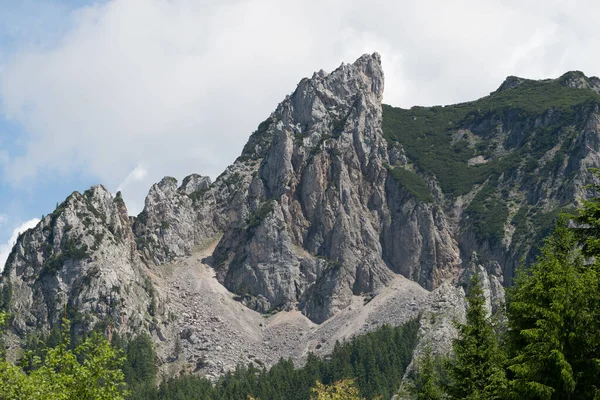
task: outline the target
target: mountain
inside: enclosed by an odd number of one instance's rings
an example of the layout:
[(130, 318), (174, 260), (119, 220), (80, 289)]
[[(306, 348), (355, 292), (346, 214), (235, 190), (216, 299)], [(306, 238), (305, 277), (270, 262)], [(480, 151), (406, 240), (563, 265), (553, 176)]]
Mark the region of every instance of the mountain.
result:
[(320, 71), (303, 80), (250, 137), (239, 158), (214, 181), (197, 174), (187, 176), (179, 186), (175, 178), (167, 177), (151, 187), (140, 216), (128, 217), (124, 201), (98, 185), (82, 194), (75, 192), (52, 213), (19, 237), (0, 279), (1, 306), (13, 315), (7, 347), (15, 353), (24, 338), (57, 325), (66, 311), (78, 333), (95, 328), (112, 329), (125, 336), (148, 332), (152, 335), (163, 372), (175, 374), (184, 369), (215, 377), (240, 362), (270, 365), (283, 356), (302, 361), (310, 351), (326, 355), (336, 342), (387, 323), (400, 324), (421, 313), (421, 343), (431, 340), (446, 349), (455, 333), (452, 320), (464, 318), (464, 283), (476, 270), (482, 278), (489, 312), (500, 310), (504, 295), (503, 284), (509, 284), (521, 259), (530, 261), (536, 256), (536, 244), (550, 229), (555, 216), (595, 194), (585, 187), (595, 180), (589, 169), (600, 166), (600, 80), (575, 71), (553, 80), (534, 81), (510, 76), (495, 92), (476, 101), (449, 106), (396, 108), (382, 104), (384, 76), (378, 53), (341, 66), (330, 74)]

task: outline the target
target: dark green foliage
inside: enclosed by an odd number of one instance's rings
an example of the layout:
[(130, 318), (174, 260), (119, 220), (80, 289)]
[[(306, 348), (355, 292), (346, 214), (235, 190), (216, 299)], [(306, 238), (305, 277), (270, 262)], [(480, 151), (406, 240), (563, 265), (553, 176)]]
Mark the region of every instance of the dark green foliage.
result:
[(40, 334), (30, 333), (25, 337), (24, 350), (24, 355), (19, 363), (27, 373), (32, 370), (33, 360), (34, 357), (38, 357), (44, 362), (45, 352), (47, 348), (55, 348), (61, 341), (61, 330), (60, 326), (56, 325), (51, 329), (49, 334)]
[(338, 118), (332, 120), (331, 123), (331, 127), (332, 137), (335, 138), (339, 137), (344, 130), (345, 126), (352, 111), (352, 109), (350, 109), (346, 115), (338, 117)]
[(500, 242), (504, 235), (504, 224), (508, 217), (509, 211), (505, 201), (496, 192), (495, 181), (493, 180), (485, 185), (477, 194), (473, 199), (465, 211), (465, 213), (468, 217), (468, 221), (476, 238), (481, 242), (486, 241), (496, 244)]
[(273, 201), (267, 201), (262, 203), (261, 203), (259, 207), (252, 213), (251, 213), (247, 219), (248, 229), (253, 229), (259, 226), (262, 222), (274, 209), (274, 205)]
[(404, 168), (398, 167), (388, 168), (393, 178), (399, 182), (414, 196), (421, 201), (427, 203), (433, 202), (433, 198), (429, 189), (425, 181), (418, 175), (414, 172)]
[[(203, 399), (213, 399), (214, 388), (209, 380), (190, 375), (184, 375), (180, 377), (168, 379), (162, 383), (158, 389), (149, 386), (142, 391), (136, 390), (129, 399), (131, 400), (180, 400)], [(247, 399), (245, 397), (240, 399)]]
[(192, 199), (193, 203), (202, 202), (203, 199), (205, 194), (209, 189), (210, 188), (201, 188), (203, 189), (199, 189), (189, 194), (189, 197)]
[(103, 223), (106, 224), (106, 215), (95, 208), (96, 207), (92, 204), (91, 199), (93, 195), (91, 190), (86, 190), (83, 195), (83, 198), (86, 204), (87, 210)]
[[(504, 240), (505, 226), (509, 221), (509, 204), (513, 190), (519, 196), (526, 195), (521, 207), (529, 207), (511, 222), (519, 225), (511, 240), (508, 251), (513, 259), (525, 258), (527, 263), (532, 263), (539, 251), (537, 243), (548, 234), (559, 211), (555, 209), (536, 209), (545, 197), (543, 184), (550, 180), (562, 190), (577, 171), (572, 157), (577, 157), (576, 146), (580, 146), (575, 139), (585, 128), (585, 121), (600, 102), (600, 96), (591, 90), (583, 90), (566, 87), (555, 81), (538, 82), (523, 80), (518, 87), (497, 92), (476, 101), (442, 107), (414, 107), (408, 110), (384, 106), (382, 124), (384, 135), (389, 142), (396, 141), (401, 144), (409, 161), (421, 176), (434, 177), (447, 198), (466, 194), (483, 185), (465, 211), (461, 231), (471, 233), (480, 246), (496, 246)], [(483, 163), (469, 166), (469, 160), (476, 156), (483, 156)], [(513, 274), (512, 264), (505, 273), (508, 284), (512, 280)], [(561, 206), (566, 207), (573, 199), (568, 192)], [(552, 156), (544, 158), (552, 150)]]
[(479, 283), (479, 278), (476, 274), (471, 281), (467, 298), (468, 304), (466, 323), (458, 326), (459, 336), (453, 343), (454, 354), (448, 364), (448, 370), (450, 382), (446, 389), (452, 399), (487, 400), (501, 400), (506, 390), (506, 378), (503, 366), (504, 356), (500, 349), (496, 335), (489, 319), (486, 315), (485, 304), (485, 299)]
[(56, 208), (55, 209), (51, 214), (51, 219), (50, 226), (54, 228), (57, 219), (62, 213), (66, 208), (70, 200), (74, 195), (75, 191), (64, 200), (61, 204), (57, 204)]
[(511, 224), (516, 227), (512, 237), (512, 245), (520, 249), (529, 248), (528, 252), (525, 256), (525, 261), (526, 265), (531, 264), (540, 253), (540, 249), (543, 243), (543, 239), (551, 233), (558, 218), (561, 213), (568, 213), (575, 210), (571, 207), (558, 208), (551, 211), (547, 212), (537, 207), (522, 205), (513, 218)]
[(338, 269), (342, 267), (342, 264), (338, 261), (332, 260), (325, 256), (317, 256), (318, 259), (326, 262), (326, 269)]
[(528, 205), (522, 205), (512, 219), (511, 224), (515, 227), (515, 231), (512, 238), (523, 236), (527, 234), (528, 227), (527, 224), (527, 218), (530, 208)]
[(463, 105), (426, 108), (417, 107), (407, 110), (383, 106), (383, 119), (382, 123), (384, 134), (388, 140), (396, 140), (402, 144), (409, 158), (422, 171), (437, 178), (444, 192), (453, 195), (467, 194), (475, 184), (484, 182), (488, 174), (489, 164), (473, 166), (468, 166), (467, 161), (475, 155), (474, 150), (468, 147), (459, 146), (455, 152), (452, 145), (452, 134), (455, 132), (467, 111), (462, 109)]
[(251, 136), (249, 140), (243, 149), (242, 154), (237, 161), (243, 162), (251, 159), (254, 160), (262, 158), (264, 156), (264, 152), (269, 148), (273, 137), (268, 132), (268, 128), (275, 120), (271, 117), (270, 117), (260, 123), (256, 131)]
[[(583, 245), (582, 249), (586, 257), (598, 257), (600, 253), (600, 196), (597, 196), (587, 201), (585, 201), (583, 206), (576, 214), (576, 220), (579, 224), (575, 230), (578, 239)], [(597, 194), (600, 193), (600, 185), (593, 185), (589, 188), (594, 190)], [(600, 177), (600, 169), (591, 169), (598, 179)]]
[(410, 381), (408, 381), (406, 387), (402, 390), (417, 400), (439, 400), (447, 398), (444, 388), (446, 383), (446, 377), (447, 373), (444, 369), (445, 359), (442, 357), (433, 355), (430, 347), (427, 347), (421, 357), (415, 361), (415, 369), (413, 372), (414, 378)]
[[(43, 348), (40, 356), (25, 354), (22, 361), (26, 370), (5, 361), (0, 361), (0, 399), (27, 399), (31, 400), (42, 399), (110, 399), (115, 400), (124, 399), (125, 394), (123, 380), (124, 376), (121, 370), (123, 359), (121, 353), (115, 349), (98, 333), (93, 334), (78, 345), (74, 345), (69, 338), (70, 327), (68, 319), (63, 319), (63, 328), (60, 335), (60, 342), (54, 347), (38, 346)], [(0, 314), (0, 326), (6, 317)]]
[(0, 291), (0, 311), (7, 311), (10, 307), (12, 299), (12, 282), (8, 279), (4, 279), (0, 276), (0, 281), (2, 281), (2, 287)]
[(99, 232), (95, 232), (93, 233), (94, 241), (94, 245), (92, 246), (92, 250), (98, 250), (101, 244), (104, 237), (104, 233), (100, 231)]
[(89, 257), (88, 246), (85, 244), (78, 246), (75, 240), (71, 238), (67, 238), (62, 252), (53, 254), (47, 259), (42, 269), (41, 275), (54, 274), (59, 271), (67, 260), (81, 260)]
[(130, 390), (136, 391), (145, 386), (155, 387), (156, 381), (156, 377), (158, 370), (155, 362), (155, 358), (151, 338), (147, 335), (141, 335), (127, 343), (125, 350), (126, 360), (122, 369), (125, 376), (125, 381), (129, 386)]
[(222, 176), (225, 176), (225, 177), (222, 181), (223, 184), (227, 186), (231, 186), (235, 187), (242, 183), (243, 177), (240, 173), (236, 172), (226, 175), (226, 172), (220, 176), (217, 180)]
[(505, 110), (516, 109), (520, 110), (524, 113), (532, 115), (540, 114), (551, 108), (560, 112), (569, 112), (573, 107), (577, 105), (596, 102), (600, 101), (600, 95), (591, 90), (577, 89), (561, 85), (559, 82), (526, 80), (521, 85), (514, 89), (496, 92), (473, 103), (478, 103), (482, 111), (486, 110)]
[[(565, 134), (565, 128), (574, 122), (574, 116), (583, 109), (600, 101), (600, 96), (591, 90), (572, 89), (550, 81), (526, 81), (516, 88), (494, 93), (476, 101), (441, 107), (414, 107), (410, 109), (393, 108), (384, 104), (382, 125), (386, 139), (400, 142), (404, 148), (409, 159), (422, 171), (437, 178), (444, 193), (456, 196), (469, 192), (475, 184), (480, 184), (490, 177), (513, 171), (524, 160), (530, 161), (526, 169), (530, 171), (535, 166), (534, 161), (559, 142), (558, 137)], [(529, 134), (516, 144), (506, 143), (506, 147), (513, 148), (513, 152), (493, 159), (485, 164), (468, 166), (467, 161), (478, 154), (487, 158), (493, 154), (494, 145), (487, 136), (478, 137), (472, 147), (463, 141), (453, 142), (453, 135), (460, 129), (476, 128), (478, 124), (486, 120), (500, 122), (512, 116), (520, 119)], [(536, 117), (545, 113), (552, 108), (555, 115), (559, 115), (560, 125), (536, 128), (534, 123)], [(526, 143), (532, 143), (529, 149)]]
[(539, 209), (533, 210), (536, 213), (531, 216), (531, 224), (537, 228), (537, 234), (534, 238), (534, 248), (539, 251), (539, 249), (543, 244), (543, 239), (549, 235), (554, 229), (555, 225), (561, 214), (573, 212), (573, 207), (565, 207), (563, 208), (558, 208), (548, 212)]
[(344, 378), (355, 378), (362, 395), (368, 399), (380, 395), (389, 399), (398, 389), (405, 369), (410, 362), (417, 337), (418, 321), (413, 320), (402, 326), (394, 328), (385, 325), (372, 333), (357, 337), (349, 343), (337, 344), (328, 361), (309, 354), (306, 365), (302, 368), (296, 370), (291, 360), (281, 360), (269, 370), (259, 369), (252, 364), (248, 366), (240, 366), (220, 379), (215, 386), (203, 378), (188, 375), (170, 379), (162, 383), (159, 388), (153, 389), (146, 385), (135, 390), (130, 399), (160, 400), (182, 400), (193, 399), (230, 400), (247, 399), (249, 394), (258, 399), (287, 400), (310, 400), (310, 389), (318, 381), (329, 384)]
[(2, 362), (6, 360), (6, 350), (4, 337), (4, 333), (5, 325), (7, 321), (8, 317), (8, 314), (4, 312), (0, 309), (0, 362)]
[(157, 311), (157, 305), (156, 296), (153, 284), (151, 278), (148, 276), (146, 276), (144, 282), (144, 288), (148, 294), (150, 298), (150, 303), (148, 308), (148, 312), (151, 316), (155, 316)]
[[(580, 248), (577, 232), (567, 227), (567, 222), (564, 218), (558, 223), (554, 234), (547, 239), (541, 250), (541, 255), (528, 271), (521, 271), (515, 282), (515, 287), (509, 291), (508, 304), (510, 357), (509, 368), (511, 374), (510, 389), (515, 398), (528, 399), (593, 399), (598, 394), (600, 370), (600, 283), (597, 261), (592, 264), (586, 263)], [(580, 215), (585, 215), (585, 210)]]

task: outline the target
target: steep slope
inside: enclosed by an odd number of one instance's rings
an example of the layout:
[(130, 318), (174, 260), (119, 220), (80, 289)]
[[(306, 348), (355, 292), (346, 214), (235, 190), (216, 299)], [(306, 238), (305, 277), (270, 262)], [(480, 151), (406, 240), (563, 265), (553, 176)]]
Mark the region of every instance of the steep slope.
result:
[[(522, 257), (532, 260), (536, 253), (534, 246), (545, 235), (560, 210), (567, 209), (593, 194), (585, 188), (595, 179), (589, 170), (600, 165), (599, 150), (600, 120), (598, 78), (588, 78), (579, 72), (570, 72), (555, 80), (537, 81), (509, 77), (497, 91), (488, 96), (473, 102), (441, 107), (401, 109), (384, 106), (383, 125), (386, 138), (400, 148), (403, 156), (398, 164), (409, 165), (434, 186), (442, 190), (435, 200), (454, 218), (454, 237), (458, 240), (463, 261), (467, 262), (474, 251), (498, 264), (509, 281)], [(415, 183), (405, 182), (409, 187)]]
[(304, 80), (251, 135), (240, 157), (214, 181), (196, 174), (186, 177), (180, 186), (175, 178), (167, 177), (151, 187), (141, 215), (129, 219), (122, 199), (97, 186), (82, 194), (75, 192), (49, 216), (20, 236), (0, 279), (1, 305), (13, 315), (11, 326), (15, 340), (56, 325), (66, 310), (77, 331), (110, 327), (126, 335), (151, 331), (165, 371), (175, 373), (186, 367), (216, 376), (240, 361), (257, 360), (268, 366), (275, 356), (290, 355), (301, 361), (309, 350), (327, 351), (335, 338), (346, 338), (386, 322), (399, 323), (422, 311), (422, 342), (449, 343), (455, 333), (451, 320), (464, 316), (464, 292), (461, 286), (476, 271), (482, 276), (490, 313), (502, 308), (503, 284), (508, 284), (521, 257), (534, 258), (535, 244), (547, 232), (558, 212), (594, 194), (584, 187), (594, 179), (588, 168), (600, 166), (600, 80), (572, 71), (555, 80), (535, 81), (510, 76), (494, 93), (476, 101), (444, 107), (414, 107), (408, 110), (382, 105), (384, 78), (379, 55), (372, 53), (328, 73), (321, 71)]
[[(153, 254), (148, 257), (159, 262), (189, 251), (192, 246), (222, 231), (223, 237), (210, 260), (220, 281), (230, 290), (242, 296), (245, 303), (262, 312), (299, 307), (312, 321), (322, 322), (350, 304), (352, 295), (373, 292), (387, 284), (395, 273), (401, 273), (431, 289), (460, 265), (457, 244), (452, 237), (442, 209), (437, 205), (421, 201), (389, 174), (387, 145), (381, 130), (381, 103), (384, 83), (379, 54), (364, 55), (353, 64), (346, 64), (329, 74), (322, 71), (300, 82), (297, 88), (258, 129), (251, 137), (242, 154), (210, 187), (185, 195), (176, 189), (176, 182), (164, 180), (150, 191), (144, 211), (133, 228), (142, 240), (141, 250)], [(178, 212), (172, 221), (163, 216), (164, 204), (177, 204)], [(163, 235), (143, 235), (156, 229), (158, 221), (167, 221)], [(159, 190), (166, 198), (157, 196)]]

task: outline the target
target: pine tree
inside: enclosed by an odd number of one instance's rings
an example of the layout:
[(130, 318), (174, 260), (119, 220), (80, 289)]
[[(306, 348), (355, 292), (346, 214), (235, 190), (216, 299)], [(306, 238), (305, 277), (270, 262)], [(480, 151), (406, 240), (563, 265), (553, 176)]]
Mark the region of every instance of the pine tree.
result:
[(453, 343), (454, 356), (448, 364), (448, 370), (450, 381), (447, 387), (447, 391), (451, 398), (458, 399), (478, 399), (483, 400), (502, 399), (506, 388), (506, 378), (503, 366), (503, 356), (499, 346), (497, 338), (484, 306), (485, 302), (478, 275), (475, 275), (471, 281), (469, 292), (467, 297), (468, 305), (466, 320), (466, 324), (459, 325), (459, 336)]
[[(585, 257), (596, 257), (600, 255), (600, 196), (597, 196), (583, 202), (583, 206), (579, 209), (574, 221), (578, 222), (578, 226), (571, 228), (582, 246), (582, 251)], [(594, 189), (596, 193), (600, 193), (600, 185), (590, 185), (587, 189)], [(600, 179), (600, 169), (592, 169), (591, 171)]]
[(400, 392), (403, 398), (412, 398), (416, 400), (441, 400), (447, 398), (442, 388), (441, 378), (443, 362), (441, 358), (433, 356), (431, 348), (427, 346), (421, 356), (415, 361), (415, 368), (413, 372), (414, 379), (407, 382)]
[(155, 356), (151, 339), (147, 334), (142, 334), (128, 343), (125, 350), (126, 360), (122, 368), (125, 376), (125, 380), (131, 389), (141, 385), (154, 387), (156, 383), (156, 377), (158, 370), (155, 360)]
[(514, 398), (524, 399), (593, 399), (596, 394), (600, 376), (599, 359), (600, 329), (598, 317), (599, 306), (599, 286), (597, 262), (591, 264), (584, 261), (577, 232), (568, 228), (568, 220), (564, 216), (557, 224), (555, 233), (546, 240), (540, 256), (527, 272), (521, 271), (518, 275), (513, 289), (508, 292), (509, 341), (511, 349), (509, 368), (512, 375), (510, 390)]

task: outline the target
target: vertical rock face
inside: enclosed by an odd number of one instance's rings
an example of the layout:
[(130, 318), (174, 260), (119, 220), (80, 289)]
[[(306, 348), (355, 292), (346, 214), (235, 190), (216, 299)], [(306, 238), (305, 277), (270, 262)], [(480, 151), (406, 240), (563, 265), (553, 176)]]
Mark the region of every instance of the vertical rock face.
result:
[[(174, 179), (166, 178), (152, 188), (146, 200), (146, 207), (134, 225), (139, 250), (149, 262), (162, 263), (190, 253), (194, 246), (221, 232), (223, 236), (211, 260), (221, 282), (230, 290), (242, 296), (247, 304), (263, 312), (298, 307), (314, 321), (321, 322), (349, 304), (353, 294), (373, 292), (387, 283), (394, 273), (400, 273), (431, 288), (460, 263), (457, 246), (451, 236), (442, 208), (435, 204), (424, 204), (390, 176), (388, 149), (381, 127), (384, 78), (379, 54), (361, 56), (354, 64), (344, 64), (330, 74), (321, 71), (301, 81), (295, 91), (286, 98), (250, 138), (240, 157), (211, 185), (198, 186), (199, 177), (187, 177), (179, 189)], [(397, 151), (392, 154), (392, 162), (399, 163)]]
[[(216, 251), (217, 268), (226, 287), (252, 296), (261, 295), (268, 307), (292, 307), (297, 301), (311, 318), (320, 322), (347, 305), (352, 294), (371, 291), (388, 281), (389, 271), (381, 257), (379, 218), (373, 204), (384, 199), (386, 144), (382, 137), (380, 124), (383, 77), (379, 56), (364, 56), (351, 65), (345, 65), (328, 75), (321, 72), (301, 81), (295, 92), (279, 105), (263, 135), (271, 144), (268, 148), (247, 146), (242, 156), (262, 160), (250, 184), (257, 195), (248, 206), (250, 213), (237, 229), (228, 231)], [(229, 261), (225, 257), (228, 253), (233, 255)]]
[(44, 217), (40, 223), (20, 236), (7, 262), (0, 285), (3, 295), (3, 304), (13, 317), (13, 326), (18, 334), (23, 335), (34, 330), (46, 330), (59, 324), (64, 314), (81, 328), (83, 324), (89, 328), (100, 322), (110, 322), (120, 329), (139, 329), (143, 322), (151, 299), (147, 289), (148, 284), (138, 256), (125, 205), (119, 195), (115, 198), (101, 186), (96, 186), (82, 194), (75, 192), (51, 214)]
[(294, 93), (286, 99), (252, 137), (232, 170), (240, 169), (242, 164), (253, 167), (251, 177), (245, 174), (242, 180), (249, 183), (248, 195), (239, 210), (244, 210), (227, 230), (215, 252), (214, 262), (220, 278), (229, 289), (247, 297), (248, 302), (265, 311), (271, 308), (290, 308), (297, 305), (314, 321), (321, 322), (348, 305), (353, 294), (372, 292), (386, 284), (393, 272), (401, 273), (432, 287), (437, 274), (424, 266), (432, 263), (442, 269), (458, 264), (457, 251), (444, 223), (435, 213), (444, 213), (436, 206), (423, 206), (389, 176), (387, 143), (383, 138), (381, 124), (381, 103), (384, 81), (379, 55), (364, 55), (353, 64), (343, 65), (329, 75), (321, 71), (301, 81)]
[(532, 81), (511, 76), (495, 93), (474, 102), (451, 106), (403, 110), (381, 105), (385, 80), (379, 55), (372, 53), (328, 73), (321, 71), (303, 80), (251, 136), (240, 157), (214, 181), (197, 174), (186, 177), (181, 185), (169, 176), (151, 187), (142, 214), (129, 220), (123, 201), (97, 186), (83, 194), (74, 193), (55, 212), (19, 238), (1, 279), (2, 306), (15, 313), (14, 327), (19, 333), (57, 323), (65, 306), (74, 317), (89, 313), (93, 318), (128, 327), (154, 321), (153, 314), (161, 315), (147, 270), (195, 253), (208, 242), (219, 240), (215, 250), (205, 261), (212, 265), (220, 282), (248, 305), (262, 312), (297, 308), (315, 322), (322, 322), (350, 304), (354, 295), (377, 292), (399, 273), (430, 290), (464, 280), (475, 270), (483, 276), (491, 313), (502, 306), (503, 289), (520, 257), (533, 255), (532, 246), (547, 231), (557, 210), (593, 195), (585, 186), (595, 181), (587, 169), (600, 166), (600, 80), (572, 71), (553, 81)]
[(420, 201), (403, 187), (401, 183), (393, 179), (389, 179), (387, 185), (387, 202), (389, 209), (384, 220), (382, 240), (384, 252), (384, 258), (393, 270), (419, 283), (428, 290), (438, 286), (444, 278), (448, 278), (454, 272), (461, 262), (459, 255), (457, 244), (452, 235), (452, 222), (439, 205)]
[(146, 199), (144, 209), (137, 218), (133, 227), (135, 234), (138, 248), (146, 262), (160, 264), (178, 257), (191, 254), (194, 245), (210, 233), (214, 233), (214, 207), (203, 203), (202, 195), (208, 190), (210, 183), (210, 178), (194, 174), (185, 178), (182, 184), (178, 189), (176, 178), (165, 177), (158, 183), (152, 186)]

